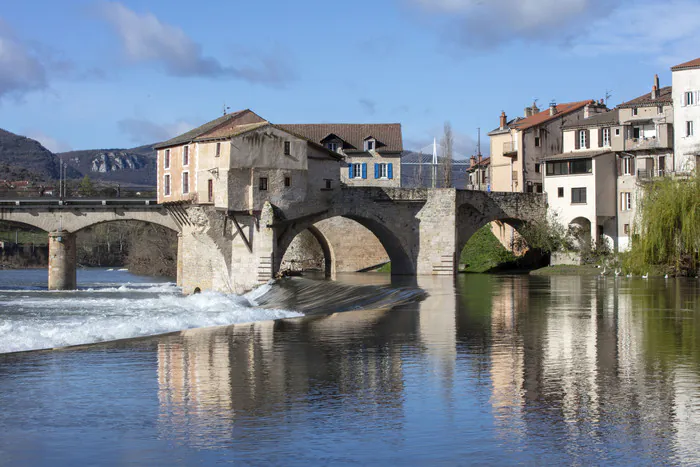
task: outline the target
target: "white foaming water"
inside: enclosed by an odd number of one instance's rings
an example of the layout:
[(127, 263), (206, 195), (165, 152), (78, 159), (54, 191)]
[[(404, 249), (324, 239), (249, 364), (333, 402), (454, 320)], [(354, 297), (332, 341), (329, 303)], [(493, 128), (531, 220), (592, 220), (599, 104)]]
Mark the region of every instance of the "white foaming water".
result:
[(271, 285), (266, 285), (245, 296), (240, 296), (209, 292), (185, 297), (179, 294), (179, 289), (170, 283), (142, 284), (94, 287), (72, 292), (51, 292), (26, 289), (0, 290), (0, 353), (51, 348), (154, 335), (188, 329), (303, 316), (297, 312), (256, 308), (255, 300), (270, 290)]

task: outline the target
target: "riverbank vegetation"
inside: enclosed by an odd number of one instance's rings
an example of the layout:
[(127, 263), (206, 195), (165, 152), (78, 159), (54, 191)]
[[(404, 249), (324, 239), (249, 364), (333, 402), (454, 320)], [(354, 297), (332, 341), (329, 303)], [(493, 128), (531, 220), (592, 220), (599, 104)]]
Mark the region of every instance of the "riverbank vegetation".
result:
[(697, 276), (700, 265), (699, 255), (700, 249), (700, 175), (696, 172), (694, 176), (686, 179), (676, 178), (661, 178), (645, 186), (638, 206), (637, 217), (631, 237), (631, 249), (620, 257), (624, 269), (633, 274), (644, 274), (653, 269), (661, 273), (684, 276)]

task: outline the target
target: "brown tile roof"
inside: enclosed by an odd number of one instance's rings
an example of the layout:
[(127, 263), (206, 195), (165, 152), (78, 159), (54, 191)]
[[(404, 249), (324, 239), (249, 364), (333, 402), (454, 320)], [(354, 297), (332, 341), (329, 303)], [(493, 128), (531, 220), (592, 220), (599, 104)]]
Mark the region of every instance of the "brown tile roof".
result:
[(236, 126), (265, 122), (264, 119), (248, 109), (246, 109), (225, 115), (171, 139), (154, 145), (154, 148), (158, 149), (188, 143), (200, 137), (209, 136), (212, 134), (217, 134), (218, 131), (225, 132)]
[(673, 71), (677, 71), (687, 69), (697, 68), (700, 67), (700, 58), (695, 59), (672, 67), (671, 70)]
[(359, 152), (364, 152), (364, 140), (371, 136), (377, 140), (377, 152), (403, 152), (401, 125), (397, 123), (391, 124), (280, 124), (276, 126), (286, 131), (300, 136), (319, 144), (330, 135), (335, 135), (346, 143), (343, 149), (346, 153)]
[(660, 89), (659, 93), (656, 99), (652, 99), (651, 92), (648, 93), (626, 102), (619, 105), (618, 108), (627, 108), (649, 106), (654, 106), (662, 104), (673, 104), (672, 95), (672, 86), (668, 86)]
[(544, 157), (544, 161), (550, 161), (569, 160), (587, 158), (594, 158), (605, 154), (612, 153), (612, 151), (608, 149), (603, 149), (599, 150), (580, 151), (565, 153), (552, 155)]
[(557, 111), (554, 115), (550, 115), (550, 109), (549, 107), (534, 115), (522, 119), (512, 124), (511, 127), (521, 130), (524, 130), (542, 124), (560, 117), (567, 114), (583, 108), (588, 104), (594, 104), (595, 100), (582, 101), (569, 103), (557, 104)]

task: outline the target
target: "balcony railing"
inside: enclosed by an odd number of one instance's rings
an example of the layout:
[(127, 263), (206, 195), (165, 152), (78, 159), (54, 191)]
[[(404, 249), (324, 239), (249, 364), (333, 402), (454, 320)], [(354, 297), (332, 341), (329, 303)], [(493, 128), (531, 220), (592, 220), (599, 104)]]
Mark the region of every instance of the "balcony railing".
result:
[(517, 144), (514, 142), (504, 142), (503, 145), (503, 155), (506, 156), (510, 156), (517, 155), (518, 150), (517, 148)]
[(625, 145), (627, 150), (647, 149), (665, 148), (669, 146), (663, 142), (658, 138), (653, 137), (651, 138), (631, 138), (627, 139)]

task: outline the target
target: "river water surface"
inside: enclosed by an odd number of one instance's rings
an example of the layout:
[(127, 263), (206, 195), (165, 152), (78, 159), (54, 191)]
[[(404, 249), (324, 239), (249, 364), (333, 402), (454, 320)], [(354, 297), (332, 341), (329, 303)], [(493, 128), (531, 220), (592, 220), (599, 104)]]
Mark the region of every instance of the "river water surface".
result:
[[(334, 282), (295, 278), (272, 284), (244, 297), (207, 293), (183, 298), (173, 284), (120, 271), (82, 270), (79, 275), (80, 291), (46, 292), (46, 270), (0, 272), (0, 465), (209, 465), (219, 462), (262, 465), (383, 465), (550, 464), (607, 465), (700, 465), (700, 282), (692, 280), (464, 275), (457, 277), (392, 278), (379, 274), (350, 274)], [(78, 344), (91, 344), (54, 350), (28, 351)]]

